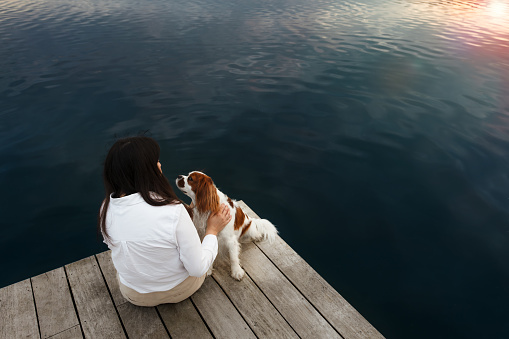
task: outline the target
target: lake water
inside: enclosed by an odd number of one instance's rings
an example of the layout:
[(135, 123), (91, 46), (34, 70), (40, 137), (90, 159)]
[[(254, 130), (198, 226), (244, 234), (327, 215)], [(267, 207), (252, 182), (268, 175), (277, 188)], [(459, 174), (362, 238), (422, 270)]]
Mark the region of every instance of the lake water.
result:
[(387, 338), (509, 338), (509, 6), (505, 0), (456, 1), (426, 0), (215, 0), (0, 0), (0, 225), (0, 288), (106, 249), (95, 236), (96, 213), (102, 199), (101, 164), (114, 138), (146, 131), (161, 143), (163, 171), (171, 181), (179, 174), (198, 169), (211, 175), (221, 190), (233, 198), (242, 199), (257, 212), (277, 224), (283, 238), (326, 279)]

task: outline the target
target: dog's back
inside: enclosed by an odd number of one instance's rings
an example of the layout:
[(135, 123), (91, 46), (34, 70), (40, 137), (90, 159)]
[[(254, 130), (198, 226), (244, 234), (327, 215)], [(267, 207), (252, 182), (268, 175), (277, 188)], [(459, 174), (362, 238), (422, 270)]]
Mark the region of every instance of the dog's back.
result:
[[(221, 204), (227, 204), (230, 209), (232, 219), (224, 229), (218, 234), (219, 252), (228, 254), (231, 265), (231, 276), (239, 281), (246, 274), (240, 265), (240, 242), (257, 241), (267, 240), (270, 242), (274, 241), (278, 233), (276, 228), (269, 220), (251, 218), (245, 214), (237, 202), (231, 199), (219, 190), (214, 184), (211, 178), (201, 172), (194, 171), (187, 176), (180, 175), (177, 179), (176, 184), (179, 189), (193, 200), (193, 207), (190, 214), (201, 238), (203, 238), (207, 224), (207, 220), (210, 214), (218, 210)], [(208, 274), (213, 273), (210, 269)]]

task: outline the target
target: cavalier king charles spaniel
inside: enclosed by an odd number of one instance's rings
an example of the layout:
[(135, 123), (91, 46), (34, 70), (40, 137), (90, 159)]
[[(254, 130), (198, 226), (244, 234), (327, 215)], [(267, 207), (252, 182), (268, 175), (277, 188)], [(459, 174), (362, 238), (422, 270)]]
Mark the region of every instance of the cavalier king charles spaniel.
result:
[[(210, 177), (201, 172), (194, 171), (186, 175), (179, 175), (176, 181), (176, 185), (181, 191), (192, 199), (192, 203), (188, 209), (192, 219), (201, 239), (203, 239), (205, 232), (208, 218), (211, 213), (216, 213), (219, 209), (221, 204), (228, 204), (232, 218), (225, 228), (218, 234), (219, 252), (228, 252), (231, 266), (231, 275), (235, 280), (240, 280), (244, 277), (245, 273), (240, 264), (240, 241), (267, 240), (270, 242), (274, 241), (278, 233), (274, 225), (269, 221), (265, 219), (257, 219), (251, 218), (245, 214), (236, 202), (217, 189)], [(212, 266), (208, 271), (207, 275), (212, 274)]]

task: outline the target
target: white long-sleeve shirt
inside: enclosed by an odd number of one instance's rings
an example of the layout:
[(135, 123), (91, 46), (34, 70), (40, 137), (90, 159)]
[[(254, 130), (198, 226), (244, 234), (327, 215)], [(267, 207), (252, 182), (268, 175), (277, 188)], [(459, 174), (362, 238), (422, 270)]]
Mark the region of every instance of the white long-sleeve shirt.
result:
[(145, 293), (168, 290), (176, 286), (190, 276), (200, 277), (207, 272), (216, 257), (218, 249), (217, 237), (213, 235), (207, 235), (201, 243), (195, 227), (185, 208), (182, 204), (159, 206), (151, 206), (144, 201), (139, 193), (119, 198), (111, 198), (106, 218), (107, 229), (111, 242), (104, 241), (112, 251), (112, 261), (119, 275), (121, 283), (141, 293)]

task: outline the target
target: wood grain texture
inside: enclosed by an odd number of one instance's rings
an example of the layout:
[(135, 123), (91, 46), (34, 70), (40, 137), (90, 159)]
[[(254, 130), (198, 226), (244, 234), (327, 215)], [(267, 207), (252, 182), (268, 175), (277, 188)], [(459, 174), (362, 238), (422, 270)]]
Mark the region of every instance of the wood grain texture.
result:
[(11, 339), (24, 338), (40, 338), (31, 284), (29, 278), (15, 284), (0, 289), (0, 338), (7, 338)]
[(124, 304), (117, 306), (117, 308), (129, 338), (162, 338), (160, 339), (170, 338), (155, 308), (156, 307), (142, 307), (136, 306), (128, 302), (124, 303)]
[(100, 271), (95, 257), (92, 256), (65, 266), (71, 289), (84, 333), (86, 338), (105, 338), (109, 339), (118, 338), (126, 338), (123, 329), (103, 278)]
[(301, 292), (339, 332), (344, 337), (348, 339), (367, 339), (384, 338), (384, 336), (380, 333), (309, 265), (285, 242), (281, 238), (277, 238), (274, 244), (269, 245), (260, 243), (258, 245), (264, 253), (268, 255), (280, 269), (294, 284)]
[(172, 338), (175, 339), (198, 338), (203, 339), (213, 338), (199, 314), (189, 298), (177, 304), (165, 304), (157, 306), (160, 314)]
[(117, 278), (117, 272), (113, 264), (111, 257), (111, 251), (109, 250), (98, 254), (97, 253), (96, 257), (108, 286), (114, 302), (117, 306), (128, 302), (122, 295), (119, 288), (119, 284)]
[(142, 307), (136, 306), (128, 302), (121, 294), (117, 277), (117, 272), (111, 259), (111, 251), (106, 251), (96, 255), (99, 264), (113, 299), (123, 323), (129, 338), (170, 338), (165, 328), (154, 307)]
[(41, 335), (43, 339), (47, 338), (71, 328), (79, 324), (75, 309), (73, 304), (64, 269), (61, 266), (60, 268), (50, 271), (32, 278), (32, 284), (39, 323)]
[[(229, 276), (229, 263), (218, 261), (213, 276), (206, 279), (203, 285), (192, 297), (178, 304), (169, 304), (146, 308), (130, 304), (120, 293), (115, 269), (111, 260), (111, 252), (107, 251), (10, 286), (0, 289), (0, 338), (50, 338), (54, 339), (81, 338), (170, 338), (244, 338), (339, 338), (340, 334), (346, 339), (380, 339), (385, 338), (290, 247), (278, 236), (274, 243), (244, 243), (241, 261), (247, 274), (240, 283)], [(251, 209), (240, 201), (247, 216), (258, 217)]]
[(59, 333), (48, 338), (50, 339), (81, 339), (84, 337), (83, 336), (80, 325), (78, 325)]
[(298, 336), (286, 321), (255, 284), (247, 274), (240, 282), (235, 280), (229, 275), (230, 270), (229, 263), (225, 260), (221, 261), (215, 260), (213, 277), (218, 282), (235, 306), (240, 312), (258, 338), (298, 338)]
[(247, 324), (221, 289), (215, 280), (208, 276), (200, 289), (191, 297), (196, 306), (209, 327), (216, 338), (257, 338)]
[(254, 243), (243, 244), (243, 251), (241, 255), (241, 261), (245, 269), (256, 284), (279, 311), (301, 338), (340, 338), (340, 336), (277, 268), (261, 251)]
[[(283, 273), (313, 305), (334, 327), (344, 338), (351, 339), (376, 339), (385, 338), (381, 334), (324, 279), (281, 238), (277, 237), (275, 242), (271, 244), (265, 242), (257, 243), (257, 245), (263, 252)], [(249, 216), (258, 218), (255, 212), (250, 209), (244, 202), (240, 202), (243, 209)]]

